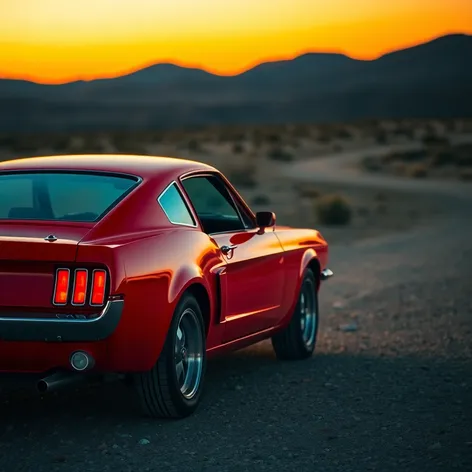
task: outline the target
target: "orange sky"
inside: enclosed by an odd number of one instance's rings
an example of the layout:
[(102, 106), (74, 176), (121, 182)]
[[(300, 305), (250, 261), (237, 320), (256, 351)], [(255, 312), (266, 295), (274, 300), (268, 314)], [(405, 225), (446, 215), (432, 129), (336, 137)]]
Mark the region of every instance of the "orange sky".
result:
[(57, 82), (117, 75), (156, 62), (170, 62), (201, 67), (218, 74), (234, 74), (265, 60), (291, 57), (306, 51), (340, 51), (357, 58), (372, 58), (391, 50), (411, 45), (451, 32), (464, 32), (472, 34), (472, 0), (105, 0), (0, 0), (0, 77), (26, 78), (40, 82)]

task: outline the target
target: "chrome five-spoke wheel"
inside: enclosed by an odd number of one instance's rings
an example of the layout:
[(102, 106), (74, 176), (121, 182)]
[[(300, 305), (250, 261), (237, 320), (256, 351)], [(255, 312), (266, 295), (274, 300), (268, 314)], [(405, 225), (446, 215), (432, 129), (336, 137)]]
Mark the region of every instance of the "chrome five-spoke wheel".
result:
[(318, 328), (318, 304), (316, 279), (312, 270), (307, 268), (303, 277), (296, 306), (289, 324), (281, 331), (275, 334), (272, 338), (272, 344), (277, 358), (284, 360), (290, 360), (305, 359), (311, 356), (314, 350), (316, 343)]
[(206, 365), (206, 338), (205, 325), (200, 305), (195, 297), (190, 293), (185, 293), (179, 302), (175, 310), (168, 330), (167, 337), (159, 358), (153, 368), (149, 371), (138, 374), (136, 384), (144, 413), (148, 416), (166, 418), (183, 418), (193, 413), (198, 406), (202, 395)]
[(310, 279), (305, 279), (300, 296), (300, 305), (299, 309), (300, 313), (300, 325), (303, 340), (308, 348), (311, 347), (314, 342), (316, 333), (317, 323), (317, 310), (315, 298), (315, 287)]
[(203, 366), (203, 336), (201, 324), (199, 322), (196, 314), (191, 308), (187, 308), (180, 317), (176, 332), (175, 347), (175, 366), (177, 381), (181, 392), (184, 397), (188, 399), (193, 398), (199, 387), (201, 382)]

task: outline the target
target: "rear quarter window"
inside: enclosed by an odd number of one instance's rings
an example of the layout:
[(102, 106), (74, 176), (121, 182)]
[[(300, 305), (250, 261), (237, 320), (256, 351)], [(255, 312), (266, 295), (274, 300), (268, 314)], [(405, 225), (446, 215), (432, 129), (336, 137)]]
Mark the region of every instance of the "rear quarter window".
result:
[(180, 191), (175, 183), (174, 183), (167, 187), (164, 191), (158, 198), (158, 202), (169, 220), (172, 224), (190, 226), (196, 226), (195, 222), (184, 200)]

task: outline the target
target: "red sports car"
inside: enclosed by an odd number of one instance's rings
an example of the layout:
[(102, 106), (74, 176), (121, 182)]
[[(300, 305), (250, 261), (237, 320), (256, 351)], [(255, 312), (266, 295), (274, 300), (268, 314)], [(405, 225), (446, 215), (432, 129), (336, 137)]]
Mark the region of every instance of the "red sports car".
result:
[(270, 337), (277, 357), (281, 359), (302, 359), (311, 356), (315, 346), (318, 328), (318, 292), (321, 282), (333, 274), (327, 267), (328, 244), (317, 230), (275, 226), (275, 213), (267, 211), (254, 214), (228, 180), (216, 169), (205, 164), (176, 158), (112, 155), (41, 157), (0, 163), (0, 372), (41, 374), (38, 389), (42, 392), (93, 374), (113, 373), (125, 376), (141, 398), (144, 412), (151, 417), (185, 417), (196, 409), (201, 399), (207, 356), (245, 347)]

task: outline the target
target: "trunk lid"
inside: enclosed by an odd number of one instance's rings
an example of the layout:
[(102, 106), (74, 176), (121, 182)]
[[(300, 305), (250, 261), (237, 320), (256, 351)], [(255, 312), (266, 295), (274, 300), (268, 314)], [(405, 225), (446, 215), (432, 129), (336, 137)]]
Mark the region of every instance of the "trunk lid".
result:
[[(0, 223), (0, 316), (17, 311), (21, 308), (50, 309), (52, 305), (55, 273), (57, 266), (67, 266), (75, 261), (78, 244), (90, 230), (92, 226), (84, 225), (73, 225), (39, 224), (35, 222), (34, 224), (22, 223)], [(58, 239), (53, 242), (49, 242), (44, 239), (49, 235), (53, 235)]]
[[(80, 241), (90, 230), (92, 226), (37, 224), (0, 224), (0, 261), (11, 260), (20, 261), (40, 261), (73, 262), (76, 256), (77, 246)], [(44, 239), (51, 235), (55, 236), (56, 240), (51, 242)]]

